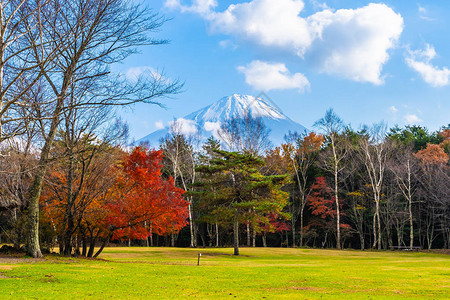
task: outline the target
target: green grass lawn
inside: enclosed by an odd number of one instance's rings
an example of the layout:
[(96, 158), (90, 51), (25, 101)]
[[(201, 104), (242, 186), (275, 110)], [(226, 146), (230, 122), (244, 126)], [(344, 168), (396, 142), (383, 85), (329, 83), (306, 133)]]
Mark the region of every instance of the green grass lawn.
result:
[[(266, 299), (363, 298), (420, 298), (429, 299), (450, 298), (450, 256), (442, 254), (397, 252), (347, 251), (309, 249), (263, 248), (242, 248), (240, 257), (232, 257), (232, 249), (133, 248), (107, 248), (100, 257), (104, 260), (93, 260), (55, 257), (49, 255), (45, 260), (0, 258), (0, 298), (56, 298), (60, 299), (73, 298), (140, 298), (163, 299), (178, 298), (223, 299)], [(198, 252), (202, 253), (200, 266), (196, 265)]]

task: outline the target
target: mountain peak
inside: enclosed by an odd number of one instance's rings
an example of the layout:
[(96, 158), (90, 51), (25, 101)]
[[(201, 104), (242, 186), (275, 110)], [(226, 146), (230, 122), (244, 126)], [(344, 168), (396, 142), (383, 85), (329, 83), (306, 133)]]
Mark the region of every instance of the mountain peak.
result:
[(228, 120), (232, 118), (244, 117), (249, 112), (253, 118), (262, 117), (267, 117), (273, 119), (286, 119), (282, 112), (274, 105), (268, 101), (260, 97), (256, 97), (248, 95), (233, 94), (233, 95), (224, 97), (211, 105), (187, 116), (188, 119), (192, 119), (198, 122), (215, 122)]
[[(199, 134), (205, 140), (212, 135), (218, 138), (217, 133), (221, 126), (224, 122), (233, 118), (241, 118), (249, 114), (254, 118), (261, 118), (266, 127), (271, 130), (270, 137), (273, 144), (278, 145), (283, 141), (284, 136), (288, 131), (302, 133), (308, 130), (305, 127), (295, 122), (283, 114), (283, 112), (267, 97), (256, 97), (249, 95), (234, 94), (222, 98), (212, 104), (175, 121), (170, 122), (169, 124), (176, 124), (181, 133), (186, 135)], [(165, 137), (169, 132), (169, 128), (165, 128), (154, 132), (137, 141), (138, 144), (147, 142), (152, 146), (158, 146), (161, 138)]]

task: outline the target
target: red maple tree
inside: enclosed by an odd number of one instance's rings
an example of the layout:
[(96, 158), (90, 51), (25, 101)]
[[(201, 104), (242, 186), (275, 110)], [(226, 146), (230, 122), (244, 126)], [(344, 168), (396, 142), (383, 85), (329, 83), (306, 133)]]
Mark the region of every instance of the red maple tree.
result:
[(163, 154), (161, 150), (157, 151), (153, 150), (149, 151), (138, 146), (130, 155), (124, 159), (122, 173), (117, 179), (116, 185), (107, 204), (108, 214), (104, 220), (113, 233), (112, 239), (143, 239), (155, 233), (160, 235), (177, 232), (187, 224), (188, 210), (189, 203), (183, 198), (184, 190), (176, 187), (172, 178), (165, 180), (161, 173)]

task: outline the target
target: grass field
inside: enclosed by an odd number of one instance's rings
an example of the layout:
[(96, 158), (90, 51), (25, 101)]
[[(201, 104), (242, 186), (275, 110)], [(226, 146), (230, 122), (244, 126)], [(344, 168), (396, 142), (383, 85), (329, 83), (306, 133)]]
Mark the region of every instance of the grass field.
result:
[[(217, 299), (274, 299), (293, 298), (300, 299), (333, 298), (345, 299), (352, 298), (409, 298), (440, 299), (450, 298), (450, 256), (444, 254), (388, 252), (319, 250), (315, 249), (241, 248), (242, 256), (234, 257), (231, 249), (126, 248), (107, 248), (101, 256), (102, 260), (75, 259), (49, 256), (43, 260), (0, 258), (0, 298), (56, 298), (60, 299), (75, 298), (142, 298), (161, 299), (184, 298)], [(198, 252), (202, 253), (200, 266), (196, 265)]]

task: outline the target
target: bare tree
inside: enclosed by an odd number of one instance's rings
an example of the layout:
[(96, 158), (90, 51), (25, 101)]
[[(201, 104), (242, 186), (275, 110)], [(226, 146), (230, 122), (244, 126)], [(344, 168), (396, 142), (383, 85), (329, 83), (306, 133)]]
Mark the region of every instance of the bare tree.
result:
[[(38, 237), (39, 201), (42, 185), (49, 162), (51, 150), (63, 113), (74, 106), (91, 107), (109, 105), (127, 105), (138, 102), (158, 103), (153, 99), (179, 91), (180, 85), (176, 82), (171, 82), (161, 75), (146, 80), (142, 77), (134, 83), (127, 82), (124, 77), (110, 72), (110, 65), (121, 61), (137, 51), (138, 46), (165, 44), (166, 40), (153, 40), (148, 34), (158, 29), (166, 20), (139, 4), (121, 0), (83, 0), (52, 1), (39, 14), (43, 30), (38, 36), (31, 31), (26, 35), (33, 59), (45, 79), (47, 97), (48, 101), (35, 108), (38, 114), (42, 115), (41, 122), (43, 141), (39, 162), (35, 172), (33, 183), (29, 191), (29, 228), (27, 248), (28, 254), (34, 257), (41, 257)], [(82, 97), (77, 97), (77, 102), (72, 103), (69, 95), (77, 95), (77, 89), (90, 92)], [(55, 52), (57, 48), (55, 58), (48, 63), (44, 63), (49, 55)], [(47, 47), (40, 47), (44, 42)]]
[(359, 140), (360, 143), (359, 148), (360, 156), (365, 165), (370, 184), (372, 189), (374, 202), (375, 202), (375, 213), (373, 217), (374, 249), (378, 244), (378, 249), (381, 249), (381, 230), (380, 207), (384, 177), (390, 151), (389, 144), (385, 142), (386, 136), (386, 124), (380, 123), (365, 129), (367, 135)]
[(416, 190), (416, 182), (415, 178), (417, 175), (418, 168), (417, 159), (413, 155), (413, 149), (412, 145), (406, 146), (400, 145), (396, 145), (396, 152), (393, 163), (390, 168), (395, 177), (397, 185), (403, 196), (408, 202), (408, 209), (410, 232), (410, 249), (412, 249), (414, 245), (414, 233), (413, 210), (412, 208), (413, 204), (413, 198), (415, 194)]
[(341, 118), (331, 109), (328, 109), (324, 117), (316, 122), (315, 125), (322, 130), (325, 136), (325, 143), (327, 144), (328, 150), (323, 153), (321, 160), (322, 168), (333, 174), (334, 180), (334, 191), (336, 210), (336, 221), (337, 243), (337, 248), (341, 249), (340, 207), (339, 196), (339, 182), (341, 173), (344, 167), (343, 165), (343, 161), (347, 154), (348, 141), (345, 135), (341, 134), (345, 127)]
[(270, 139), (269, 140), (270, 129), (266, 127), (261, 117), (253, 117), (250, 111), (247, 111), (244, 116), (240, 116), (234, 117), (224, 122), (218, 132), (219, 137), (225, 144), (230, 151), (235, 151), (258, 156), (263, 154), (265, 150), (269, 149), (272, 145)]
[[(179, 123), (173, 121), (168, 135), (162, 139), (161, 148), (164, 154), (166, 162), (165, 166), (169, 166), (171, 175), (176, 183), (186, 191), (190, 191), (196, 180), (196, 173), (195, 169), (197, 162), (197, 154), (195, 150), (198, 146), (199, 137), (195, 135), (185, 135), (182, 133), (182, 129)], [(196, 234), (196, 228), (194, 223), (193, 210), (193, 197), (188, 195), (189, 207), (188, 205), (189, 215), (190, 243), (190, 247), (197, 247)]]
[[(39, 36), (42, 32), (43, 28), (40, 18), (40, 11), (45, 10), (50, 1), (47, 0), (40, 1), (18, 0), (1, 0), (0, 3), (0, 142), (12, 137), (23, 134), (26, 130), (28, 117), (20, 113), (22, 108), (29, 105), (26, 95), (35, 84), (41, 78), (42, 74), (39, 70), (40, 65), (47, 63), (55, 57), (56, 49), (49, 51), (47, 56), (39, 62), (34, 61), (31, 57), (30, 51), (32, 47), (26, 40), (27, 35)], [(41, 47), (45, 47), (48, 45), (41, 40), (36, 42), (36, 46)]]

